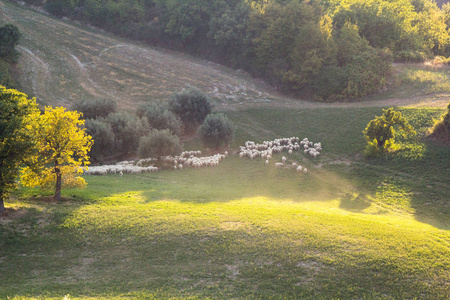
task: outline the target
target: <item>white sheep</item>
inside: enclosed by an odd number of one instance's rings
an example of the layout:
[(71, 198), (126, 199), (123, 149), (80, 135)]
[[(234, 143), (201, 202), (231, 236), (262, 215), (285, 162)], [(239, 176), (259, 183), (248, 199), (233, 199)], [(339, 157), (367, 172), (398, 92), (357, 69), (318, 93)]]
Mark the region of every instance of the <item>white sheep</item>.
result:
[(284, 155), (282, 158), (282, 163), (284, 164), (286, 162), (286, 158)]
[(300, 164), (296, 169), (297, 172), (301, 172), (302, 171), (302, 167)]
[(277, 162), (276, 164), (275, 162), (275, 167), (279, 168), (283, 168), (284, 167), (284, 163)]
[(265, 163), (266, 167), (269, 163), (269, 160), (266, 160)]
[(308, 173), (307, 172), (307, 168), (304, 168), (303, 171), (304, 174)]

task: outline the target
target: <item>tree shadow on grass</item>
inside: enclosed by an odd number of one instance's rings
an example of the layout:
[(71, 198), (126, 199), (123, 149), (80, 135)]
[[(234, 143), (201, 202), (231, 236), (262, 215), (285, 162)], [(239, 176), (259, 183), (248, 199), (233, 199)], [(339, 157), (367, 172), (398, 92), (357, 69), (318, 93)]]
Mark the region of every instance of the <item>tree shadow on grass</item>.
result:
[(355, 212), (361, 212), (367, 208), (371, 207), (371, 202), (368, 198), (367, 195), (356, 194), (356, 193), (352, 194), (348, 193), (347, 195), (342, 198), (340, 203), (339, 208)]

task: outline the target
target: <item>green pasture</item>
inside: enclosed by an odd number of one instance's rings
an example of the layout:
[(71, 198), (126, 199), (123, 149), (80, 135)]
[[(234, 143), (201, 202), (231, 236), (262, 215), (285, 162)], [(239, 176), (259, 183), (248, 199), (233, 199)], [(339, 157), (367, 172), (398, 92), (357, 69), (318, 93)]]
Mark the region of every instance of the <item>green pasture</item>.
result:
[[(6, 205), (9, 210), (5, 218), (0, 219), (0, 299), (29, 299), (212, 299), (446, 299), (450, 297), (449, 170), (449, 148), (421, 138), (415, 140), (401, 139), (402, 148), (397, 154), (375, 159), (367, 159), (361, 156), (364, 145), (362, 131), (370, 119), (382, 113), (380, 108), (343, 109), (324, 108), (303, 110), (271, 109), (254, 109), (226, 113), (236, 126), (236, 135), (230, 153), (247, 140), (258, 142), (279, 137), (300, 136), (323, 144), (323, 154), (314, 160), (299, 152), (288, 156), (288, 162), (297, 162), (309, 169), (307, 174), (297, 173), (292, 169), (276, 169), (273, 164), (282, 157), (278, 154), (267, 167), (261, 159), (241, 159), (234, 152), (216, 168), (190, 169), (135, 175), (85, 176), (89, 186), (82, 190), (63, 190), (64, 201), (57, 203), (46, 201), (50, 194), (36, 189), (20, 189)], [(443, 111), (433, 108), (400, 108), (421, 135)], [(187, 144), (188, 149), (198, 147), (194, 140)]]

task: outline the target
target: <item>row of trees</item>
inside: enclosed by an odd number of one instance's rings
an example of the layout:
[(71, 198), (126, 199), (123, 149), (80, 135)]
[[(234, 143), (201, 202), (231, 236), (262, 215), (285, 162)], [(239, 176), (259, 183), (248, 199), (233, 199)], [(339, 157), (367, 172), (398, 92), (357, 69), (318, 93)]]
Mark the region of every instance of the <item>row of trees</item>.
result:
[(91, 158), (97, 162), (121, 156), (138, 154), (141, 158), (152, 157), (158, 158), (163, 155), (174, 155), (181, 152), (180, 136), (191, 136), (197, 132), (204, 146), (216, 149), (231, 142), (233, 129), (230, 121), (222, 114), (211, 114), (211, 104), (208, 96), (196, 88), (188, 88), (173, 94), (169, 102), (145, 102), (140, 104), (134, 113), (122, 112), (117, 112), (115, 102), (108, 100), (85, 100), (75, 103), (72, 108), (83, 113), (86, 120), (85, 126), (88, 134), (92, 136), (95, 141), (90, 153)]
[[(389, 66), (393, 59), (400, 61), (419, 61), (435, 55), (450, 55), (449, 27), (450, 23), (450, 5), (446, 5), (440, 10), (432, 0), (349, 0), (345, 1), (331, 0), (176, 0), (46, 0), (45, 9), (58, 16), (69, 16), (119, 34), (152, 44), (190, 52), (237, 68), (241, 68), (263, 78), (287, 92), (297, 94), (314, 94), (319, 99), (336, 99), (363, 96), (375, 92), (385, 84), (390, 72)], [(26, 0), (35, 4), (45, 2), (41, 0)]]

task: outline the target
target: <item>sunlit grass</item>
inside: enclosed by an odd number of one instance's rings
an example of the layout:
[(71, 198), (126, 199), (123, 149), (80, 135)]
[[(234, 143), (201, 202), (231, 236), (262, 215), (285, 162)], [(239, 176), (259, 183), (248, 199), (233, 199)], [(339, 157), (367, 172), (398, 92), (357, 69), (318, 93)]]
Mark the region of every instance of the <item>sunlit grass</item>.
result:
[[(286, 154), (275, 155), (268, 167), (262, 159), (240, 159), (235, 152), (215, 168), (188, 169), (136, 175), (85, 176), (89, 186), (82, 190), (64, 190), (62, 203), (45, 202), (51, 193), (35, 189), (21, 189), (13, 196), (17, 199), (6, 202), (9, 216), (0, 219), (0, 298), (25, 299), (61, 299), (70, 293), (70, 299), (226, 299), (234, 298), (349, 299), (446, 299), (450, 297), (449, 281), (450, 253), (448, 182), (448, 147), (433, 143), (423, 138), (426, 130), (440, 114), (442, 110), (426, 108), (417, 109), (399, 108), (420, 135), (417, 139), (399, 137), (400, 151), (379, 158), (367, 159), (361, 155), (364, 144), (362, 132), (369, 121), (382, 112), (380, 108), (341, 109), (323, 108), (319, 109), (254, 109), (226, 113), (236, 126), (236, 135), (230, 153), (247, 140), (259, 142), (280, 137), (296, 136), (322, 142), (323, 152), (316, 160), (299, 152), (288, 156), (288, 163), (297, 162), (308, 168), (308, 174), (298, 173), (293, 169), (278, 169), (272, 164)], [(197, 150), (198, 141), (193, 140), (186, 147)]]

